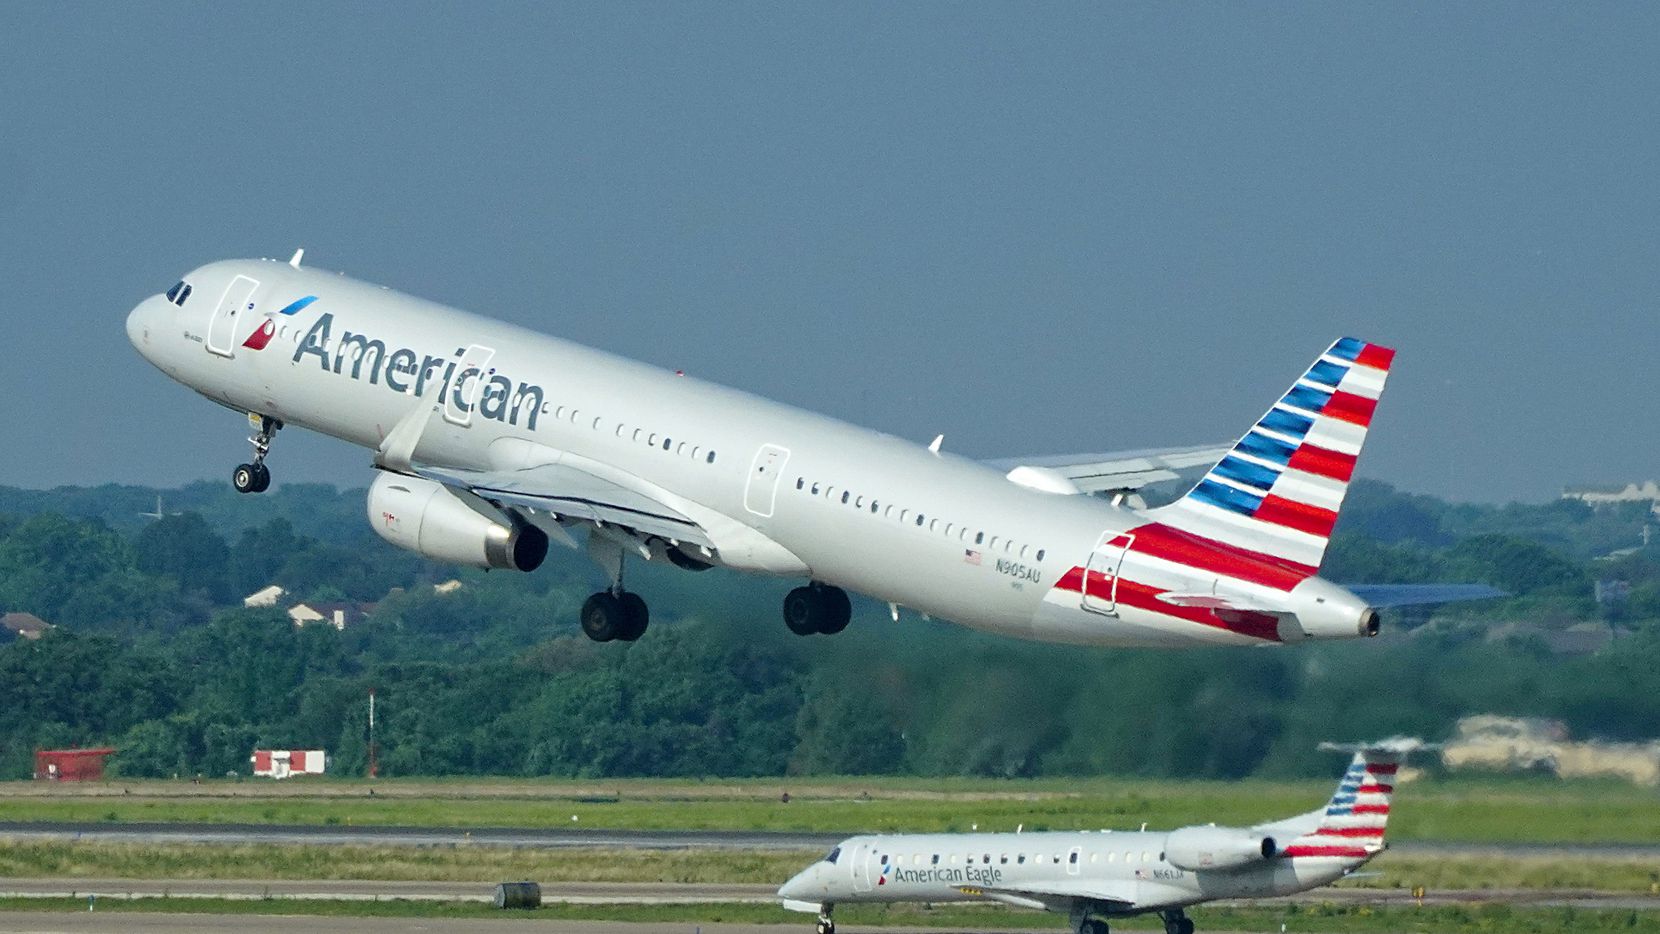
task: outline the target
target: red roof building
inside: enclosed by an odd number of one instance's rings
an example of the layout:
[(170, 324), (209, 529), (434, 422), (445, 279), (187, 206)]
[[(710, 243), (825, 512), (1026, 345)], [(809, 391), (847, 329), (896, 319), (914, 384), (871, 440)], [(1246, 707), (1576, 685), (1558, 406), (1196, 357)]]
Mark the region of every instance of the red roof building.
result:
[(35, 756), (34, 779), (41, 781), (97, 781), (103, 778), (105, 759), (117, 751), (113, 748), (96, 748), (92, 749), (37, 750)]

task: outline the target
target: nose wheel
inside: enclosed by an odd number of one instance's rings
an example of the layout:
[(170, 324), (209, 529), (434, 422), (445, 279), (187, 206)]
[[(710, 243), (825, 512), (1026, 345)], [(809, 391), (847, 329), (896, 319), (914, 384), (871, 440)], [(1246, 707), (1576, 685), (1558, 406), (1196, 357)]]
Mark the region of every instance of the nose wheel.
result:
[(256, 493), (266, 491), (271, 483), (270, 471), (264, 464), (275, 434), (282, 426), (282, 422), (271, 417), (250, 415), (250, 421), (257, 421), (257, 433), (249, 438), (255, 453), (252, 462), (239, 465), (233, 473), (233, 487), (240, 493)]

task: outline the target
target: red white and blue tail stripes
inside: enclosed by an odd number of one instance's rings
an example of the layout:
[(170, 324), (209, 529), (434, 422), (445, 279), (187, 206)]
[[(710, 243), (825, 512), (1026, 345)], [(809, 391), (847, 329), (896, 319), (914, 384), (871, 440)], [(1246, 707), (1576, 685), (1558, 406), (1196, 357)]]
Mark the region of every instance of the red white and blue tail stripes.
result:
[(1290, 842), (1280, 853), (1286, 857), (1321, 857), (1365, 860), (1381, 851), (1398, 767), (1398, 756), (1389, 752), (1368, 751), (1357, 753), (1324, 811), (1316, 828)]
[(1332, 345), (1185, 498), (1158, 511), (1159, 520), (1171, 526), (1314, 571), (1320, 564), (1394, 356), (1392, 349), (1345, 337)]

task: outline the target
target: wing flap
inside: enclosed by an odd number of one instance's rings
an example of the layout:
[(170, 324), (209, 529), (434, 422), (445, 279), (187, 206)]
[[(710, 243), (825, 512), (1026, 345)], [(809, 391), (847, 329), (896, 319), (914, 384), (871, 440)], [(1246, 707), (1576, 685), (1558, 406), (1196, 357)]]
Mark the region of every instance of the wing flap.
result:
[(461, 488), (492, 502), (598, 523), (620, 526), (673, 541), (712, 547), (712, 543), (698, 522), (654, 498), (568, 464), (544, 464), (523, 469), (500, 471), (480, 471), (416, 466), (412, 471), (419, 476)]

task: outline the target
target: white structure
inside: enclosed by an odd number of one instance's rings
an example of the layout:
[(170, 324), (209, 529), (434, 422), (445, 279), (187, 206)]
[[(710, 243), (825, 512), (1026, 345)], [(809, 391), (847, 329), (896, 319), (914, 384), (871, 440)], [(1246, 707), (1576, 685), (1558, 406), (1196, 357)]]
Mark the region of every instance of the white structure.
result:
[(297, 775), (324, 774), (326, 766), (326, 753), (322, 750), (256, 750), (251, 758), (254, 776), (282, 779)]
[(1660, 485), (1652, 479), (1639, 484), (1634, 482), (1626, 484), (1622, 487), (1617, 485), (1569, 487), (1564, 489), (1562, 498), (1579, 500), (1593, 506), (1601, 506), (1632, 502), (1650, 502), (1655, 513), (1660, 515)]
[(249, 608), (264, 607), (274, 607), (286, 592), (282, 587), (272, 584), (244, 598), (244, 606)]

